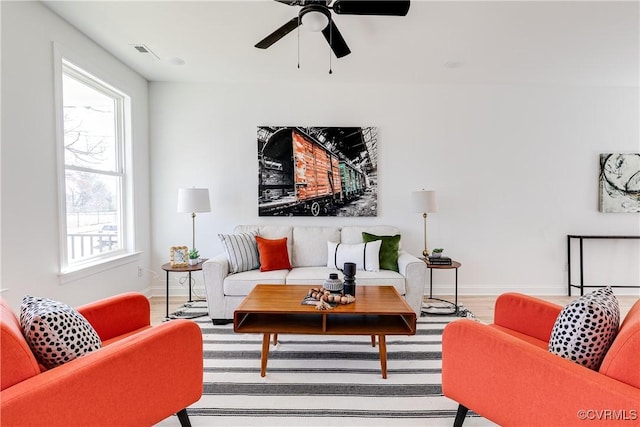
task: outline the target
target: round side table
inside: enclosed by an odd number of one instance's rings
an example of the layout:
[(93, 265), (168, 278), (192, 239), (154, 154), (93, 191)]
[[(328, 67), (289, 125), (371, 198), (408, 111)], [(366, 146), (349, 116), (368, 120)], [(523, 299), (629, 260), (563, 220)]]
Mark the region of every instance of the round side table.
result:
[(169, 317), (169, 272), (188, 273), (189, 285), (188, 284), (189, 292), (189, 298), (188, 302), (192, 302), (192, 289), (191, 285), (192, 273), (194, 271), (201, 271), (204, 262), (207, 261), (207, 258), (201, 258), (201, 262), (195, 265), (190, 265), (182, 267), (175, 267), (171, 266), (171, 263), (166, 263), (161, 266), (162, 269), (166, 271), (166, 314), (165, 318), (168, 319)]
[[(445, 312), (437, 311), (439, 312), (428, 311), (427, 307), (424, 311), (431, 314), (457, 314), (459, 308), (457, 303), (458, 295), (458, 268), (461, 267), (461, 263), (453, 260), (451, 264), (432, 264), (425, 258), (421, 258), (425, 263), (430, 272), (429, 277), (429, 299), (443, 302), (451, 305), (451, 312)], [(455, 285), (454, 302), (449, 301), (437, 298), (433, 298), (432, 294), (433, 280), (433, 269), (438, 270), (455, 270)]]

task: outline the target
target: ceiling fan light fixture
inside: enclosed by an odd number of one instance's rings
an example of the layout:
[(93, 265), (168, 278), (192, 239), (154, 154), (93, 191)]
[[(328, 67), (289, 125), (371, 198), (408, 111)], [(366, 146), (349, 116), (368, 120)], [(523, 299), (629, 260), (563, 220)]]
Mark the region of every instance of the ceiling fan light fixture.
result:
[(308, 6), (308, 8), (303, 9), (300, 14), (300, 18), (302, 25), (310, 31), (315, 32), (319, 32), (325, 29), (329, 22), (329, 12), (324, 8), (320, 7)]
[[(299, 13), (256, 44), (255, 48), (264, 49), (268, 48), (294, 30), (298, 29), (298, 41), (300, 37), (300, 26), (305, 26), (304, 31), (321, 32), (329, 45), (331, 51), (335, 54), (336, 58), (341, 58), (352, 53), (333, 19), (333, 14), (346, 15), (406, 16), (410, 6), (410, 0), (275, 0), (281, 3), (294, 7), (300, 7)], [(298, 42), (298, 52), (300, 47)]]

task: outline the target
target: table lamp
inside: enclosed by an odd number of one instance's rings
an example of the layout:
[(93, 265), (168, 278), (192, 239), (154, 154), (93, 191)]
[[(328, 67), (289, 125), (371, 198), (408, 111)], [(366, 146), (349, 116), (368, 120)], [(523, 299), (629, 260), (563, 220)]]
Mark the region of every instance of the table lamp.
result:
[(192, 213), (192, 249), (196, 249), (195, 242), (195, 223), (196, 213), (210, 212), (210, 207), (209, 190), (206, 188), (180, 188), (178, 194), (177, 210), (181, 213)]
[(423, 213), (424, 223), (424, 246), (423, 255), (425, 258), (429, 256), (429, 252), (427, 248), (427, 214), (437, 212), (438, 210), (436, 191), (424, 190), (418, 191), (414, 191), (412, 194), (412, 203), (414, 212), (419, 212)]

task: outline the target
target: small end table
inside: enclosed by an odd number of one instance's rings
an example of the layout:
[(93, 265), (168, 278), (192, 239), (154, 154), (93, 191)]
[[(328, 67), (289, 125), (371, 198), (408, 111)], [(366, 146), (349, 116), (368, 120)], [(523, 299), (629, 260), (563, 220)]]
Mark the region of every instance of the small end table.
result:
[[(429, 288), (429, 299), (440, 301), (451, 304), (452, 306), (453, 312), (449, 313), (430, 313), (433, 314), (457, 314), (459, 309), (457, 302), (458, 294), (458, 268), (461, 267), (461, 263), (453, 260), (450, 265), (433, 264), (428, 261), (428, 258), (420, 258), (426, 263), (427, 267), (430, 271)], [(433, 269), (440, 270), (446, 270), (455, 269), (455, 292), (454, 296), (455, 300), (453, 303), (449, 301), (437, 298), (432, 298), (433, 274)]]
[(192, 273), (194, 271), (201, 271), (204, 262), (207, 261), (207, 258), (201, 258), (201, 260), (198, 264), (194, 265), (190, 265), (183, 267), (175, 267), (171, 266), (171, 263), (166, 263), (161, 266), (162, 269), (166, 271), (166, 314), (165, 318), (169, 320), (169, 273), (172, 272), (184, 273), (188, 273), (189, 285), (188, 283), (189, 293), (189, 298), (188, 302), (192, 302), (192, 289), (191, 285)]

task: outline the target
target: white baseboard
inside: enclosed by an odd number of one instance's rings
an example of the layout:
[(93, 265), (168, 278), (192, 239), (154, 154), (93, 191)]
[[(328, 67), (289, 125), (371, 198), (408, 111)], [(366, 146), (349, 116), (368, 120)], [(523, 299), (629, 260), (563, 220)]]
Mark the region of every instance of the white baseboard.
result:
[[(169, 297), (179, 296), (180, 297), (188, 297), (189, 291), (186, 286), (170, 286), (169, 291)], [(149, 288), (149, 297), (166, 297), (166, 286), (157, 286)], [(200, 297), (204, 298), (206, 294), (205, 289), (199, 286), (194, 286), (192, 289), (192, 297)]]
[[(554, 285), (516, 285), (510, 286), (506, 285), (496, 286), (492, 286), (468, 284), (458, 285), (458, 294), (468, 296), (494, 296), (509, 292), (514, 292), (536, 296), (567, 296), (567, 285), (560, 286)], [(453, 295), (455, 289), (453, 285), (433, 285), (433, 295)], [(625, 296), (636, 296), (640, 298), (640, 288), (613, 288), (616, 295)], [(571, 296), (580, 296), (580, 290), (577, 288), (572, 288)], [(425, 287), (425, 294), (429, 295), (429, 287), (427, 283)], [(597, 288), (585, 288), (585, 293), (590, 292)]]
[(152, 289), (152, 288), (148, 286), (148, 287), (145, 288), (139, 291), (141, 293), (147, 297), (147, 298), (151, 298), (153, 296)]

